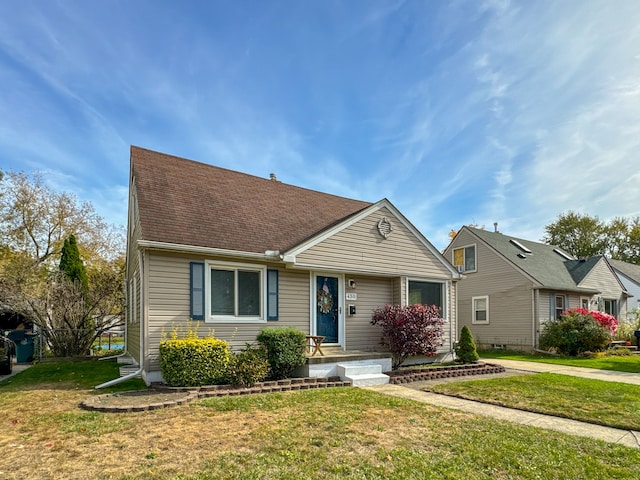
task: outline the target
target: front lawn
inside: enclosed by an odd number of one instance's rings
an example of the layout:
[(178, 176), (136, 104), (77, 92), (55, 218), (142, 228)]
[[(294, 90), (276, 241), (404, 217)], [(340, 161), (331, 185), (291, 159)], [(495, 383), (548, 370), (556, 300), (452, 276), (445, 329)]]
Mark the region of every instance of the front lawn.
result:
[(640, 387), (621, 383), (601, 381), (548, 373), (535, 374), (434, 385), (428, 389), (433, 392), (447, 394), (513, 408), (558, 416), (618, 428), (640, 431)]
[(345, 479), (547, 479), (570, 478), (593, 479), (607, 478), (640, 479), (639, 450), (453, 411), (356, 388), (338, 388), (208, 399), (169, 409), (123, 414), (80, 411), (77, 403), (96, 392), (89, 387), (117, 376), (117, 365), (112, 361), (37, 365), (0, 384), (0, 446), (3, 456), (0, 478), (104, 478), (124, 480), (135, 479)]
[(640, 355), (617, 356), (611, 355), (604, 355), (593, 358), (582, 358), (536, 354), (528, 354), (503, 350), (484, 350), (478, 352), (481, 358), (487, 360), (494, 358), (500, 358), (512, 360), (528, 361), (588, 368), (618, 371), (632, 373), (640, 373)]

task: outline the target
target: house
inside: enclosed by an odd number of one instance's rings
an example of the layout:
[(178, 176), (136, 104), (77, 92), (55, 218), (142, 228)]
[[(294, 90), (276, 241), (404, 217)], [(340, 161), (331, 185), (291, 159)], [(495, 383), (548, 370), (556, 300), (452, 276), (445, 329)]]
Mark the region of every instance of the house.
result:
[[(388, 303), (405, 305), (410, 297), (416, 302), (440, 305), (447, 327), (447, 339), (439, 354), (450, 357), (456, 329), (456, 282), (461, 276), (436, 248), (386, 199), (371, 203), (332, 195), (285, 184), (271, 174), (269, 180), (141, 148), (131, 147), (131, 160), (127, 244), (127, 348), (146, 383), (161, 381), (158, 347), (164, 334), (192, 319), (198, 321), (199, 333), (204, 336), (213, 330), (216, 337), (226, 340), (236, 349), (255, 341), (258, 333), (267, 326), (292, 326), (310, 335), (325, 336), (324, 345), (336, 352), (374, 352), (380, 350), (381, 335), (379, 327), (369, 324), (375, 307)], [(336, 371), (326, 366), (315, 374), (320, 377)], [(320, 354), (313, 361), (328, 362)]]
[(457, 310), (459, 327), (467, 326), (471, 329), (477, 344), (483, 347), (506, 348), (529, 350), (537, 348), (539, 337), (543, 324), (552, 318), (557, 318), (567, 309), (581, 307), (591, 310), (605, 311), (620, 319), (626, 317), (628, 292), (618, 278), (607, 259), (601, 255), (579, 260), (555, 246), (512, 237), (503, 233), (464, 226), (457, 234), (445, 251), (445, 255), (464, 276), (458, 285), (458, 305)]
[(633, 299), (629, 299), (627, 309), (629, 312), (633, 310), (640, 310), (640, 265), (633, 264), (619, 260), (609, 259), (610, 264)]

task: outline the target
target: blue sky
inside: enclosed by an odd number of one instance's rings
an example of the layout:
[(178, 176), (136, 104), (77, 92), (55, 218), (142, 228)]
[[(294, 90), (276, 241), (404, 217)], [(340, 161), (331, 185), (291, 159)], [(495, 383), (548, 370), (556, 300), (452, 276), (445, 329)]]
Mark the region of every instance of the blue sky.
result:
[(640, 9), (636, 0), (491, 1), (291, 0), (286, 1), (0, 0), (0, 170), (42, 171), (52, 187), (92, 202), (98, 212), (111, 223), (126, 224), (129, 148), (132, 144), (268, 178), (272, 171), (285, 183), (373, 202), (386, 197), (441, 250), (448, 244), (448, 231), (472, 223), (492, 228), (496, 220), (502, 232), (533, 240), (542, 239), (544, 227), (569, 209), (605, 219), (640, 215)]

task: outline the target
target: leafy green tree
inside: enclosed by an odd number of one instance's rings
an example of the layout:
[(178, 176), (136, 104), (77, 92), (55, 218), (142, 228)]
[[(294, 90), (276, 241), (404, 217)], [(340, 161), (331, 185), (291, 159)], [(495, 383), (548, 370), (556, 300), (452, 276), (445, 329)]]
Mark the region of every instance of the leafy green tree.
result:
[(603, 255), (631, 263), (640, 264), (640, 217), (636, 217), (629, 220), (623, 217), (615, 217), (607, 223), (602, 221), (596, 216), (584, 215), (570, 211), (568, 213), (559, 215), (558, 219), (545, 227), (546, 234), (543, 240), (547, 243), (558, 246), (577, 257), (584, 258), (595, 255)]
[(82, 287), (85, 291), (88, 289), (88, 279), (86, 270), (79, 251), (75, 236), (73, 234), (64, 240), (59, 267), (60, 269), (71, 282), (79, 282)]
[(549, 244), (557, 246), (577, 257), (584, 258), (605, 253), (607, 243), (606, 240), (606, 226), (597, 216), (593, 217), (569, 211), (567, 214), (561, 214), (555, 222), (550, 224), (545, 227), (546, 234), (543, 240)]
[(80, 203), (73, 194), (56, 192), (47, 186), (40, 175), (0, 171), (0, 306), (23, 315), (37, 326), (55, 355), (83, 355), (90, 349), (93, 341), (106, 330), (123, 325), (124, 303), (123, 279), (124, 275), (124, 246), (122, 228), (108, 225), (95, 211), (91, 203)]

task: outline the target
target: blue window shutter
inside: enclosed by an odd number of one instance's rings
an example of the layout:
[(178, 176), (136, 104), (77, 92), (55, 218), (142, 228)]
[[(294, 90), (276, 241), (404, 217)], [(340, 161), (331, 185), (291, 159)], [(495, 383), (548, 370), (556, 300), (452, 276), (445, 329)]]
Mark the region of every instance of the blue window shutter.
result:
[(190, 262), (190, 317), (194, 320), (204, 320), (204, 308), (205, 303), (204, 292), (204, 262)]
[(278, 321), (278, 270), (267, 270), (267, 321)]

